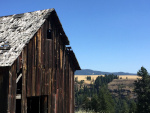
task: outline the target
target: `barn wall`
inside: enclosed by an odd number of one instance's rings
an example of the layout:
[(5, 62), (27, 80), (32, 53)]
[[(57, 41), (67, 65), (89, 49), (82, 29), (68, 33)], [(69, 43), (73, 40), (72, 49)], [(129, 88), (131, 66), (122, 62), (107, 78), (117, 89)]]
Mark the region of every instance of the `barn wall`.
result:
[[(72, 61), (72, 57), (69, 54), (69, 50), (65, 47), (66, 42), (61, 29), (58, 25), (54, 18), (49, 17), (45, 22), (38, 31), (24, 48), (20, 55), (16, 60), (12, 66), (4, 69), (0, 68), (0, 100), (4, 100), (3, 105), (0, 102), (0, 111), (6, 111), (10, 113), (13, 113), (21, 111), (21, 113), (30, 113), (34, 112), (43, 113), (61, 113), (74, 113), (74, 73), (75, 69)], [(20, 108), (16, 107), (16, 94), (21, 93), (20, 104), (21, 104)], [(16, 80), (21, 74), (22, 76), (20, 80), (22, 86), (18, 86), (19, 82), (16, 85)], [(18, 93), (18, 88), (22, 90)], [(48, 34), (49, 28), (51, 32)], [(51, 37), (48, 36), (51, 34)]]
[[(23, 68), (22, 85), (22, 113), (26, 113), (28, 111), (25, 109), (29, 109), (27, 104), (28, 98), (36, 97), (40, 97), (39, 103), (41, 104), (40, 107), (41, 108), (40, 112), (45, 113), (58, 113), (62, 110), (62, 113), (72, 113), (74, 109), (74, 88), (73, 90), (74, 84), (74, 80), (73, 78), (74, 74), (73, 74), (75, 70), (74, 70), (71, 60), (72, 60), (67, 49), (66, 48), (61, 34), (60, 36), (60, 31), (58, 27), (53, 19), (49, 18), (43, 25), (30, 41), (29, 43), (24, 49), (22, 53)], [(48, 35), (47, 33), (48, 29), (51, 29), (51, 39), (47, 39)], [(24, 96), (27, 95), (27, 98)]]

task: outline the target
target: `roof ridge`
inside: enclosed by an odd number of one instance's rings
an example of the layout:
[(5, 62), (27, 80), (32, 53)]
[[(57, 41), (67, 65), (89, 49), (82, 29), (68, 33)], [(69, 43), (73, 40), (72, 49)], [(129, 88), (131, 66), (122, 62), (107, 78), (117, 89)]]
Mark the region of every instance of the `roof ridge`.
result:
[(50, 9), (45, 9), (41, 10), (31, 11), (23, 13), (12, 14), (8, 15), (0, 16), (0, 18), (5, 17), (9, 17), (10, 16), (23, 14), (28, 13), (33, 13), (34, 12), (47, 10), (51, 11), (55, 11), (55, 9), (53, 8), (48, 8)]

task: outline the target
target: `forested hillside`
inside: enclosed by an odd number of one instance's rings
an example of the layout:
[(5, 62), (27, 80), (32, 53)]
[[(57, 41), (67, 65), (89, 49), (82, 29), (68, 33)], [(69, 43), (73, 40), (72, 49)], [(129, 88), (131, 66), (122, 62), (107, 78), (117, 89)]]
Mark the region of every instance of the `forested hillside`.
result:
[[(79, 80), (75, 79), (75, 108), (76, 112), (80, 110), (83, 110), (84, 112), (88, 112), (92, 113), (96, 112), (101, 113), (150, 113), (150, 101), (149, 97), (150, 93), (150, 77), (147, 71), (144, 67), (141, 67), (137, 74), (137, 75), (142, 78), (138, 78), (137, 80), (133, 81), (128, 81), (128, 79), (124, 80), (121, 80), (122, 84), (119, 83), (118, 87), (116, 91), (117, 96), (113, 94), (111, 90), (114, 84), (114, 82), (110, 85), (112, 86), (108, 88), (108, 84), (112, 83), (112, 81), (117, 80), (119, 80), (118, 79), (117, 75), (109, 74), (110, 75), (101, 76), (97, 77), (94, 83), (88, 84), (90, 85), (84, 84), (84, 81), (77, 81)], [(135, 96), (130, 96), (130, 93), (128, 93), (128, 88), (131, 87)], [(91, 80), (91, 79), (88, 75), (87, 80)], [(125, 90), (127, 87), (127, 92), (125, 92)], [(126, 93), (128, 94), (124, 94), (125, 93)]]
[[(121, 90), (117, 91), (120, 92), (117, 97), (112, 95), (108, 89), (108, 83), (112, 82), (113, 79), (117, 79), (118, 78), (117, 75), (110, 74), (110, 75), (101, 76), (97, 77), (94, 83), (95, 84), (86, 85), (85, 86), (84, 81), (77, 82), (79, 81), (75, 80), (75, 105), (76, 111), (83, 109), (83, 110), (90, 111), (90, 110), (92, 111), (99, 112), (121, 113), (124, 111), (134, 111), (136, 107), (135, 100), (133, 99), (129, 99), (121, 96)], [(86, 78), (90, 80), (90, 77)], [(129, 109), (129, 107), (130, 107), (132, 109)], [(129, 106), (134, 106), (132, 107)]]

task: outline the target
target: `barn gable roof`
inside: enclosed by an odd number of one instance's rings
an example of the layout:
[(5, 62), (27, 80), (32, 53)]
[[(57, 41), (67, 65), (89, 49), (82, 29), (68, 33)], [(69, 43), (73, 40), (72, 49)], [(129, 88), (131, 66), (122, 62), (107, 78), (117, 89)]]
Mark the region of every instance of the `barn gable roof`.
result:
[[(47, 10), (43, 10), (32, 12), (26, 13), (14, 15), (0, 17), (0, 66), (11, 66), (20, 54), (23, 49), (30, 40), (39, 29), (46, 20), (46, 19), (52, 12), (56, 12), (55, 11), (54, 9), (45, 9)], [(69, 44), (68, 38), (67, 38), (65, 34), (66, 45)], [(58, 18), (58, 24), (59, 23), (63, 32), (64, 34), (64, 32)], [(57, 18), (59, 17), (55, 17)]]

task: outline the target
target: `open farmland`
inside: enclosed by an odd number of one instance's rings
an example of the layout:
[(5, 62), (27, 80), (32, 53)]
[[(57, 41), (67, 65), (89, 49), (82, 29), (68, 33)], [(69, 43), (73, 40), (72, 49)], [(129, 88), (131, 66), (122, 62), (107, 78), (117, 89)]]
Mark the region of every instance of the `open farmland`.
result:
[[(96, 79), (98, 76), (103, 76), (103, 77), (106, 75), (75, 75), (74, 79), (75, 79), (80, 82), (80, 81), (84, 81), (85, 84), (92, 84), (90, 83), (94, 84), (93, 83)], [(118, 79), (122, 79), (133, 80), (137, 80), (139, 77), (139, 79), (142, 78), (136, 75), (118, 75)], [(91, 77), (91, 80), (87, 80), (87, 77)]]
[(124, 79), (137, 80), (139, 78), (140, 79), (142, 77), (135, 75), (120, 75), (119, 74), (118, 79)]
[[(78, 82), (79, 81), (80, 83), (80, 81), (84, 81), (85, 84), (92, 84), (90, 83), (94, 84), (93, 83), (96, 79), (98, 76), (103, 76), (104, 78), (104, 75), (75, 75), (75, 80), (76, 78)], [(87, 80), (87, 77), (91, 77), (91, 80)]]

